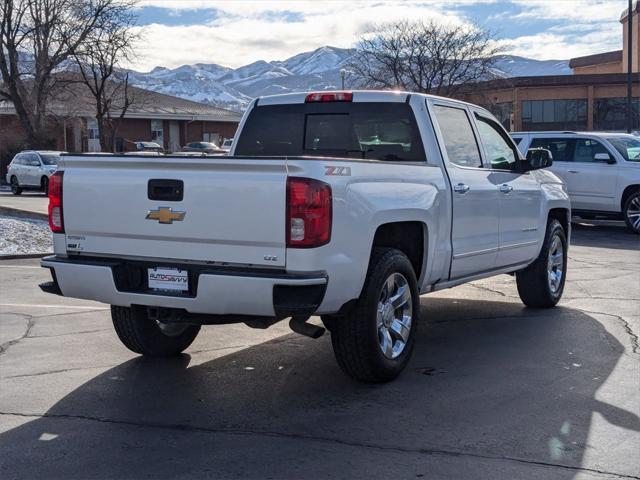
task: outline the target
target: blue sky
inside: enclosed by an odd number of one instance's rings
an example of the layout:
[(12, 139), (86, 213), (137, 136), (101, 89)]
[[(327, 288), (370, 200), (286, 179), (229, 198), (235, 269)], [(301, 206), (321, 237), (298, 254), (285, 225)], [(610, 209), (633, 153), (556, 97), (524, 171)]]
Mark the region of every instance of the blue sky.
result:
[(337, 0), (312, 1), (298, 0), (269, 1), (235, 0), (141, 0), (138, 12), (144, 39), (138, 47), (139, 55), (131, 66), (139, 70), (149, 70), (155, 66), (175, 67), (183, 64), (200, 63), (216, 63), (234, 68), (258, 60), (277, 60), (326, 45), (349, 48), (376, 23), (397, 19), (434, 19), (445, 23), (464, 24), (472, 23), (492, 30), (508, 52), (537, 59), (562, 59), (621, 48), (622, 34), (619, 18), (627, 0), (509, 0), (449, 1), (445, 0), (413, 1), (378, 0), (345, 2)]

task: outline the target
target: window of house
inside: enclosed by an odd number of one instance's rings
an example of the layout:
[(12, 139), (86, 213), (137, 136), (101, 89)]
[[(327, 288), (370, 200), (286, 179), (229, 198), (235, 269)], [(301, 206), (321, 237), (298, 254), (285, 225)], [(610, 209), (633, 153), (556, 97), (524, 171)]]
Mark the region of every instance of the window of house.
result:
[(165, 144), (164, 143), (163, 138), (163, 124), (162, 120), (151, 120), (151, 137), (153, 141), (161, 145)]
[(88, 119), (87, 122), (87, 138), (90, 140), (95, 140), (99, 139), (99, 131), (97, 123), (98, 122), (94, 119)]
[(570, 99), (568, 100), (548, 100), (522, 101), (522, 112), (521, 117), (523, 130), (582, 130), (587, 128), (587, 99)]
[(512, 130), (511, 129), (511, 119), (513, 112), (513, 102), (499, 102), (486, 105), (485, 106), (498, 120), (503, 127), (508, 131)]
[[(594, 129), (599, 130), (626, 130), (627, 126), (627, 101), (626, 97), (617, 97), (615, 98), (596, 98), (594, 101)], [(632, 129), (640, 129), (640, 98), (632, 98)]]
[(515, 167), (518, 156), (510, 142), (505, 138), (506, 134), (499, 129), (492, 121), (477, 115), (476, 114), (478, 132), (483, 145), (486, 156), (491, 168), (498, 169), (510, 170)]
[(481, 168), (482, 164), (479, 149), (468, 117), (465, 110), (459, 108), (436, 105), (433, 109), (443, 137), (448, 158), (450, 162), (459, 166)]

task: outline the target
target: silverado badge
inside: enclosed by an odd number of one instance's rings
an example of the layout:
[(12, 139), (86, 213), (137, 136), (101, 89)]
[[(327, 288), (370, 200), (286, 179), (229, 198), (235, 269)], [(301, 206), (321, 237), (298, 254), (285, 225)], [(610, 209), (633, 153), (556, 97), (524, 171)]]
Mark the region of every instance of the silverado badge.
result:
[(156, 220), (162, 224), (171, 224), (175, 221), (182, 221), (187, 213), (183, 211), (173, 211), (171, 207), (160, 207), (155, 210), (149, 210), (145, 218), (151, 220)]

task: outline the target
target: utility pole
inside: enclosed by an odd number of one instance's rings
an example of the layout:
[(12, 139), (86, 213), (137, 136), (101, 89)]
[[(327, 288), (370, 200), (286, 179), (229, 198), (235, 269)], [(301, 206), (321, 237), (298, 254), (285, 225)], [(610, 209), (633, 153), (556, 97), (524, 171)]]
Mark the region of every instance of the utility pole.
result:
[(627, 24), (628, 28), (627, 49), (627, 133), (632, 133), (633, 121), (632, 96), (632, 63), (633, 57), (632, 53), (633, 13), (633, 0), (628, 0), (628, 5)]

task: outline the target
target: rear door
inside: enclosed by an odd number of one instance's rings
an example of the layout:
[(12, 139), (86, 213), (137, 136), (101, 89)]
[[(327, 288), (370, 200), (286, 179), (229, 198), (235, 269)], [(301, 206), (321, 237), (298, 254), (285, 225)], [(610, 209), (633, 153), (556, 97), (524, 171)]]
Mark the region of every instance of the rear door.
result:
[(108, 157), (66, 156), (63, 193), (67, 250), (93, 256), (140, 257), (198, 261), (226, 265), (285, 266), (286, 165), (284, 160), (223, 158), (219, 159), (194, 157)]
[(491, 183), (495, 185), (499, 193), (500, 215), (499, 230), (500, 228), (499, 251), (497, 258), (497, 267), (503, 267), (524, 263), (536, 257), (538, 244), (542, 202), (542, 192), (538, 183), (530, 172), (518, 172), (519, 155), (517, 150), (511, 142), (506, 132), (497, 122), (481, 113), (474, 112), (475, 122), (483, 148), (485, 167), (490, 170)]
[(488, 169), (483, 168), (479, 145), (472, 127), (467, 109), (457, 104), (429, 100), (430, 108), (442, 154), (446, 161), (446, 167), (452, 187), (452, 200), (453, 210), (451, 239), (453, 252), (450, 277), (454, 279), (490, 270), (495, 268), (499, 243), (499, 193), (496, 185), (492, 182), (491, 173)]
[(26, 154), (26, 160), (23, 175), (25, 179), (25, 184), (35, 186), (40, 184), (40, 175), (41, 171), (40, 169), (41, 163), (40, 159), (38, 155), (34, 153)]

